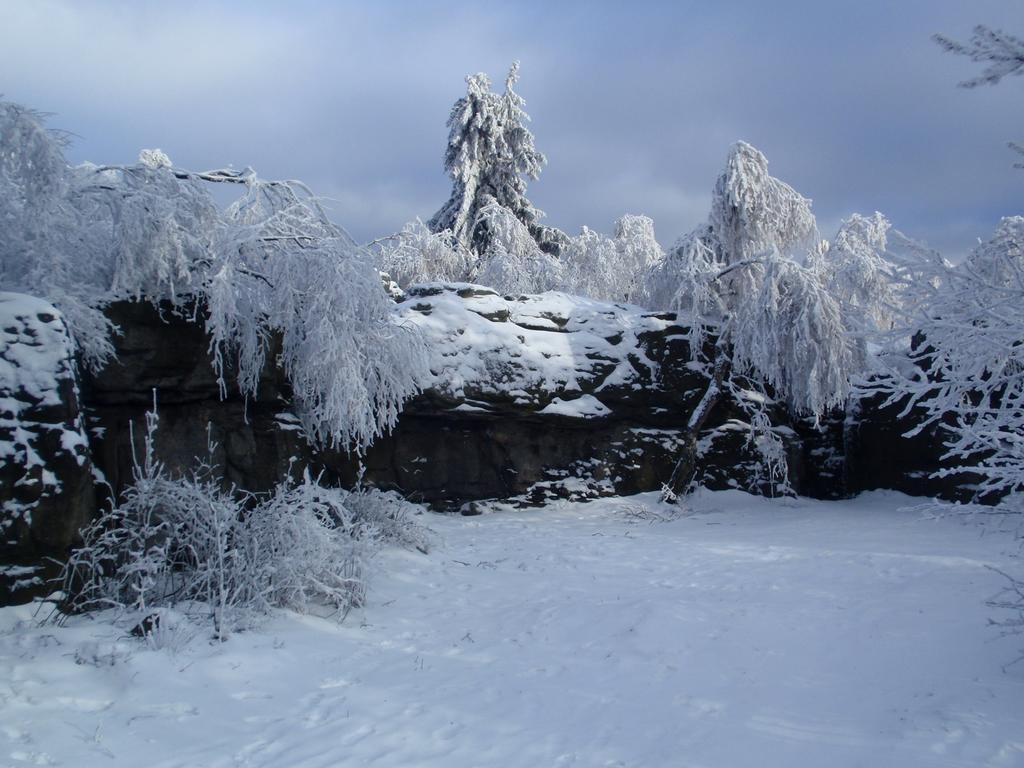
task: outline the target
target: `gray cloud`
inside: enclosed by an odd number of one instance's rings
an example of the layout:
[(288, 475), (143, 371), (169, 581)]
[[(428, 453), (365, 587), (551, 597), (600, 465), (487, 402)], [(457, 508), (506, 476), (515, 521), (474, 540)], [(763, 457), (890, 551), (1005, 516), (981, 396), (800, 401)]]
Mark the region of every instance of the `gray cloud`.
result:
[(401, 3), (223, 3), (13, 2), (0, 2), (0, 90), (9, 98), (56, 114), (50, 123), (77, 134), (72, 160), (130, 162), (142, 147), (160, 146), (182, 166), (254, 165), (264, 176), (300, 178), (334, 201), (335, 216), (360, 240), (395, 230), (408, 218), (430, 216), (449, 194), (440, 165), (450, 104), (461, 94), (465, 74), (486, 70), (499, 85), (511, 60), (522, 60), (521, 93), (526, 97), (537, 141), (550, 164), (530, 195), (555, 225), (574, 232), (583, 224), (607, 231), (622, 212), (651, 214), (666, 244), (704, 218), (712, 185), (731, 142), (743, 138), (767, 153), (773, 173), (813, 199), (824, 232), (853, 211), (883, 210), (901, 229), (957, 256), (993, 229), (1000, 216), (1019, 213), (1024, 171), (1014, 171), (1006, 140), (1024, 139), (1024, 82), (1014, 79), (994, 88), (956, 89), (977, 65), (942, 52), (929, 38), (936, 31), (965, 39), (976, 22), (1024, 34), (1024, 6), (1002, 2), (950, 2), (762, 3), (577, 3), (496, 5)]

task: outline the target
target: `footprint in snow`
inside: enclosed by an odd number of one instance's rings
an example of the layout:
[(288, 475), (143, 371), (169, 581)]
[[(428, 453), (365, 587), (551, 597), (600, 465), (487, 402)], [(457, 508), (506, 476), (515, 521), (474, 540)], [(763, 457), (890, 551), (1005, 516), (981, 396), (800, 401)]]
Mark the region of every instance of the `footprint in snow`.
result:
[(60, 764), (44, 752), (30, 752), (16, 751), (9, 754), (10, 758), (16, 761), (32, 765), (43, 766), (50, 766)]
[(326, 678), (320, 683), (319, 688), (322, 689), (330, 689), (349, 686), (353, 683), (344, 677), (338, 678)]
[(748, 726), (752, 729), (786, 741), (821, 743), (842, 746), (862, 746), (867, 742), (862, 734), (853, 729), (836, 724), (789, 720), (781, 717), (765, 715), (753, 716)]
[(72, 709), (79, 712), (88, 713), (104, 711), (113, 705), (113, 701), (107, 700), (92, 699), (73, 697), (57, 697), (56, 702), (62, 707)]
[(231, 697), (236, 700), (240, 701), (255, 700), (266, 700), (272, 698), (271, 694), (257, 691), (242, 691), (240, 692), (232, 693)]

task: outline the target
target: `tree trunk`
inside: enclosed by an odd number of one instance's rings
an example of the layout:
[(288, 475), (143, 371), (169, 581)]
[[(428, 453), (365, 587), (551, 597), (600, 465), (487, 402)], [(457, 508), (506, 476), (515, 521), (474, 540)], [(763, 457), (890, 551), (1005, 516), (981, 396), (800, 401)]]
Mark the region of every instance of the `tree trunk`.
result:
[(674, 501), (687, 492), (697, 469), (698, 449), (699, 436), (709, 416), (721, 398), (723, 385), (731, 370), (731, 359), (725, 346), (720, 339), (715, 348), (715, 357), (712, 375), (704, 394), (688, 420), (678, 458), (670, 478), (662, 490), (662, 501)]

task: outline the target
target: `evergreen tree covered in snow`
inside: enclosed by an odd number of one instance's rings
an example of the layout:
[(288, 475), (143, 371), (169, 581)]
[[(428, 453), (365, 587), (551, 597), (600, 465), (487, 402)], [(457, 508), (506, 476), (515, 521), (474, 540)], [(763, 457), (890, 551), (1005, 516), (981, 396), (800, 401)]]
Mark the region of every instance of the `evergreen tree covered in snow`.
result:
[(475, 269), (471, 273), (471, 281), (492, 287), (506, 294), (535, 293), (562, 288), (565, 284), (564, 264), (558, 259), (546, 253), (540, 249), (528, 228), (508, 209), (492, 199), (480, 210), (479, 221), (485, 225), (487, 233), (486, 246)]
[(507, 210), (530, 231), (533, 238), (548, 242), (552, 237), (537, 223), (543, 215), (526, 197), (526, 179), (537, 179), (546, 159), (535, 147), (534, 137), (527, 126), (529, 118), (524, 109), (524, 100), (514, 91), (519, 69), (517, 61), (508, 72), (503, 95), (492, 93), (490, 79), (482, 73), (467, 77), (467, 94), (453, 105), (448, 122), (449, 135), (444, 164), (446, 173), (453, 179), (453, 190), (448, 202), (429, 220), (428, 225), (433, 232), (448, 230), (463, 247), (480, 255), (487, 249), (489, 235), (488, 217), (481, 214), (487, 205), (494, 203)]

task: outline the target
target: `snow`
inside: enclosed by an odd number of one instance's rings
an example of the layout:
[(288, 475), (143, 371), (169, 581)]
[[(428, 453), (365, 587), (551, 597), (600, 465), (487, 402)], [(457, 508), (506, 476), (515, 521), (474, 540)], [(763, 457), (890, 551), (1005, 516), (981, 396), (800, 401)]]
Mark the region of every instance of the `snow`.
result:
[(36, 402), (32, 405), (60, 405), (59, 381), (72, 377), (70, 362), (73, 349), (60, 313), (54, 306), (45, 300), (18, 293), (0, 292), (0, 380), (4, 394), (2, 407), (16, 415), (31, 404), (20, 403), (7, 393), (21, 392)]
[(611, 410), (597, 399), (590, 395), (583, 394), (578, 398), (566, 401), (555, 397), (552, 402), (539, 411), (543, 414), (567, 416), (573, 418), (602, 417), (610, 414)]
[[(50, 302), (23, 294), (0, 291), (0, 460), (14, 463), (23, 469), (14, 486), (42, 483), (38, 497), (60, 493), (62, 485), (60, 479), (47, 468), (47, 458), (52, 456), (44, 446), (55, 433), (58, 450), (71, 455), (80, 466), (86, 460), (88, 443), (81, 418), (73, 417), (71, 405), (62, 402), (62, 387), (70, 382), (77, 397), (77, 388), (74, 384), (73, 343), (61, 314)], [(8, 491), (0, 504), (0, 531), (4, 531), (16, 518), (30, 524), (35, 503), (17, 499)], [(66, 416), (74, 421), (59, 421)]]
[(32, 626), (30, 607), (0, 609), (0, 765), (199, 767), (515, 766), (1012, 766), (1024, 763), (1024, 668), (1005, 665), (1018, 655), (1019, 639), (998, 639), (986, 623), (992, 611), (983, 602), (1001, 588), (1001, 577), (986, 566), (1010, 568), (1013, 537), (980, 522), (924, 514), (898, 493), (874, 493), (852, 501), (768, 500), (727, 491), (696, 495), (689, 514), (669, 522), (647, 522), (660, 508), (655, 494), (471, 517), (431, 517), (438, 547), (429, 555), (389, 549), (379, 555), (367, 607), (342, 622), (281, 612), (259, 632), (238, 633), (221, 645), (183, 624), (156, 651), (128, 634), (128, 624), (78, 617), (62, 628)]
[(487, 287), (464, 283), (435, 283), (410, 287), (407, 298), (398, 308), (398, 321), (417, 326), (426, 344), (430, 374), (423, 386), (459, 401), (478, 393), (506, 397), (524, 405), (550, 408), (550, 398), (579, 402), (571, 408), (573, 415), (604, 415), (609, 410), (594, 397), (580, 398), (582, 388), (595, 391), (614, 386), (637, 389), (644, 383), (639, 371), (654, 373), (657, 365), (646, 356), (641, 334), (665, 330), (672, 322), (634, 305), (606, 303), (556, 292), (502, 297)]

